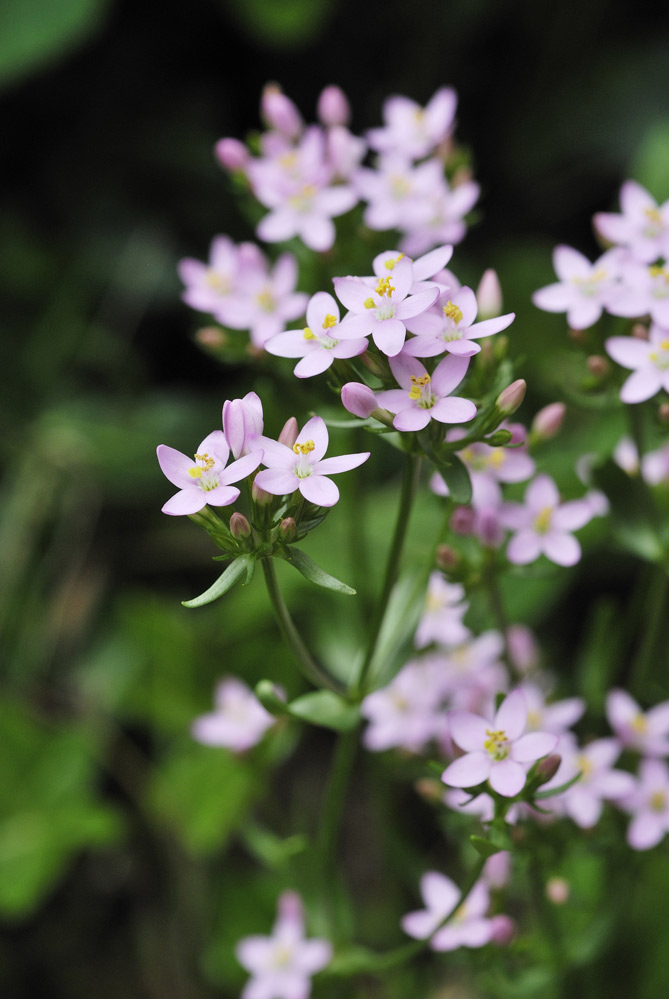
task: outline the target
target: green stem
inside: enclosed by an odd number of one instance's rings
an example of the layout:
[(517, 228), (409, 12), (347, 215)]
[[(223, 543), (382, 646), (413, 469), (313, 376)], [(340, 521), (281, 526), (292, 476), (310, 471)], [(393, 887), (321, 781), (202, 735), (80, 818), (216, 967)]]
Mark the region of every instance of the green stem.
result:
[(516, 671), (510, 657), (508, 643), (508, 633), (509, 623), (503, 600), (496, 566), (494, 562), (494, 555), (492, 555), (484, 570), (484, 581), (493, 615), (498, 628), (502, 635), (504, 644), (502, 657), (509, 671), (513, 675)]
[(313, 660), (296, 627), (284, 602), (278, 583), (272, 559), (267, 557), (261, 559), (267, 587), (276, 622), (283, 638), (293, 654), (303, 675), (312, 683), (320, 688), (326, 688), (337, 693), (342, 693), (340, 685)]
[(660, 634), (667, 616), (667, 600), (669, 593), (669, 577), (665, 567), (655, 565), (650, 576), (650, 582), (647, 594), (647, 602), (644, 612), (644, 623), (643, 636), (634, 663), (630, 685), (632, 690), (639, 690), (644, 682), (654, 653), (658, 647)]
[(323, 894), (331, 924), (331, 937), (336, 944), (338, 940), (334, 902), (338, 868), (337, 861), (337, 853), (347, 790), (358, 746), (359, 734), (357, 727), (353, 730), (339, 735), (334, 749), (328, 783), (324, 795), (321, 808), (321, 820), (316, 843), (316, 847), (319, 865), (319, 873), (322, 880)]
[(368, 648), (357, 681), (354, 693), (360, 698), (364, 692), (366, 678), (373, 659), (392, 590), (396, 581), (402, 552), (407, 533), (411, 509), (418, 484), (420, 469), (420, 458), (407, 453), (394, 533), (388, 556), (382, 591), (370, 626)]

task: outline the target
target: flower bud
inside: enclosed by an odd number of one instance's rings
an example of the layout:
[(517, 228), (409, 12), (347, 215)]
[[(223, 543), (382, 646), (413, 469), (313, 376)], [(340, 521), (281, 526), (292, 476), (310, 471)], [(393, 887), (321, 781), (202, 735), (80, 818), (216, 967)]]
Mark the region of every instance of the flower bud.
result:
[(659, 405), (657, 414), (658, 418), (663, 424), (669, 423), (669, 403), (666, 402)]
[(297, 537), (297, 529), (296, 522), (293, 517), (286, 517), (281, 522), (279, 526), (279, 532), (282, 538), (286, 542), (291, 542)]
[(419, 779), (415, 782), (414, 787), (415, 791), (425, 800), (434, 804), (442, 804), (444, 797), (444, 787), (443, 782), (427, 777)]
[(489, 857), (484, 866), (483, 875), (488, 885), (492, 888), (498, 890), (506, 886), (509, 880), (511, 863), (511, 853), (507, 850), (501, 850)]
[(512, 431), (508, 429), (502, 428), (493, 433), (493, 434), (485, 439), (486, 444), (492, 447), (501, 447), (511, 442), (512, 438)]
[(290, 448), (292, 448), (296, 441), (299, 431), (299, 427), (295, 417), (290, 417), (285, 423), (278, 437), (278, 442)]
[(233, 537), (238, 540), (246, 539), (251, 536), (251, 527), (246, 517), (240, 511), (234, 511), (231, 516), (230, 521), (230, 531)]
[(216, 143), (215, 148), (215, 155), (220, 165), (229, 171), (244, 171), (250, 160), (250, 155), (246, 146), (240, 141), (234, 138), (223, 138)]
[(274, 496), (256, 485), (255, 478), (254, 479), (251, 490), (252, 499), (255, 504), (262, 507), (267, 506), (273, 501)]
[(458, 552), (450, 546), (446, 544), (441, 544), (436, 548), (435, 561), (438, 568), (446, 572), (450, 572), (456, 568), (461, 560)]
[(512, 664), (519, 673), (526, 674), (538, 666), (538, 648), (532, 632), (527, 626), (520, 624), (513, 624), (506, 630), (506, 642), (509, 655)]
[(497, 409), (504, 416), (512, 415), (521, 405), (525, 396), (527, 385), (525, 379), (518, 379), (501, 392), (496, 402)]
[(607, 359), (600, 355), (592, 355), (587, 358), (586, 363), (589, 373), (597, 378), (603, 378), (610, 372), (610, 365)]
[(289, 138), (294, 139), (301, 133), (303, 125), (302, 119), (296, 106), (282, 91), (278, 84), (271, 83), (266, 85), (263, 91), (261, 101), (261, 112), (269, 126)]
[(537, 786), (547, 783), (555, 776), (562, 762), (562, 758), (557, 754), (551, 754), (538, 762), (535, 770)]
[(453, 531), (458, 534), (465, 535), (471, 534), (475, 518), (475, 514), (471, 507), (465, 506), (459, 506), (454, 509), (450, 519), (450, 526)]
[(377, 407), (376, 399), (372, 390), (367, 386), (361, 383), (353, 382), (348, 382), (341, 388), (341, 401), (347, 411), (363, 419), (368, 418)]
[(283, 692), (268, 679), (263, 679), (256, 684), (254, 692), (263, 707), (271, 714), (278, 716), (282, 715), (286, 713), (285, 696), (282, 696)]
[(260, 399), (255, 392), (249, 392), (242, 399), (226, 400), (223, 405), (222, 412), (222, 421), (225, 437), (235, 459), (250, 452), (254, 446), (257, 438), (263, 432), (263, 419), (262, 404)]
[(648, 329), (644, 324), (640, 323), (635, 323), (632, 328), (631, 333), (632, 336), (638, 339), (645, 340), (649, 340), (649, 333)]
[(195, 340), (201, 347), (211, 350), (219, 350), (225, 346), (227, 338), (224, 332), (219, 328), (215, 326), (207, 326), (199, 329), (195, 334)]
[(317, 108), (318, 119), (327, 127), (346, 125), (350, 118), (350, 107), (347, 98), (341, 89), (333, 84), (323, 89), (318, 99)]
[(531, 431), (532, 435), (535, 440), (543, 441), (551, 439), (557, 435), (561, 429), (563, 424), (566, 411), (565, 403), (555, 402), (544, 407), (536, 414), (531, 426)]
[(492, 942), (500, 946), (505, 946), (509, 944), (515, 935), (516, 929), (516, 924), (512, 917), (505, 914), (499, 914), (492, 917), (491, 921), (492, 925)]
[(483, 320), (496, 317), (501, 315), (502, 305), (502, 295), (501, 288), (498, 277), (494, 269), (487, 269), (484, 273), (480, 281), (476, 292), (476, 296), (478, 304), (478, 319)]
[(570, 894), (570, 886), (566, 879), (559, 877), (551, 877), (547, 882), (545, 888), (545, 894), (549, 901), (556, 905), (563, 905), (568, 901)]

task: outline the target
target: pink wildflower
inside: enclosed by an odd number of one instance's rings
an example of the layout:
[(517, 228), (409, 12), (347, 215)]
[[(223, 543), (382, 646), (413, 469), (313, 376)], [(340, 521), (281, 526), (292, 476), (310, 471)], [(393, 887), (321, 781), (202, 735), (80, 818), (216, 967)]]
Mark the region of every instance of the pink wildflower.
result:
[(458, 907), (448, 923), (439, 929), (446, 916), (455, 908), (462, 894), (451, 879), (435, 871), (429, 871), (420, 879), (421, 895), (427, 908), (409, 913), (402, 918), (401, 925), (405, 933), (416, 939), (426, 939), (431, 937), (430, 946), (434, 951), (450, 951), (462, 947), (474, 948), (483, 946), (492, 940), (494, 929), (493, 921), (485, 917), (490, 901), (488, 888), (483, 880), (478, 881), (463, 903)]
[(384, 127), (369, 130), (366, 136), (371, 147), (380, 152), (399, 152), (413, 159), (419, 159), (430, 154), (450, 133), (453, 127), (457, 98), (455, 92), (450, 88), (439, 88), (424, 108), (405, 96), (392, 96), (386, 99), (383, 106)]
[(428, 663), (415, 661), (404, 666), (388, 685), (365, 696), (361, 706), (361, 715), (369, 721), (363, 737), (364, 746), (373, 751), (381, 751), (395, 747), (401, 747), (413, 752), (418, 752), (432, 739), (442, 734), (445, 726), (445, 716), (439, 709), (439, 693), (435, 686), (435, 672)]
[(609, 250), (593, 264), (576, 249), (563, 245), (556, 248), (553, 255), (553, 263), (559, 282), (545, 287), (535, 292), (531, 298), (538, 308), (551, 312), (566, 312), (569, 325), (576, 329), (584, 329), (593, 325), (599, 318), (603, 309), (608, 308), (620, 292), (618, 281), (620, 266), (620, 250)]
[(239, 753), (245, 751), (258, 743), (269, 728), (275, 723), (276, 719), (268, 713), (245, 683), (236, 678), (230, 677), (218, 683), (215, 693), (215, 711), (196, 718), (192, 725), (192, 735), (197, 741), (209, 746), (220, 746)]
[(230, 485), (250, 475), (262, 460), (263, 452), (259, 450), (238, 459), (226, 467), (230, 449), (222, 431), (214, 431), (202, 441), (193, 459), (166, 445), (159, 445), (156, 451), (161, 469), (169, 481), (181, 489), (162, 506), (162, 512), (171, 515), (192, 515), (203, 509), (206, 505), (217, 506), (231, 505), (237, 498), (241, 490)]
[(222, 414), (223, 429), (226, 439), (235, 459), (258, 449), (258, 439), (263, 429), (263, 416), (262, 403), (258, 395), (254, 392), (249, 392), (242, 399), (226, 400), (223, 405)]
[(661, 389), (669, 391), (669, 330), (652, 324), (649, 333), (649, 341), (627, 336), (609, 338), (605, 344), (607, 352), (616, 362), (633, 371), (622, 386), (620, 393), (621, 400), (626, 403), (638, 403), (650, 398)]
[(642, 262), (651, 263), (659, 257), (669, 257), (669, 200), (659, 207), (653, 197), (639, 184), (631, 179), (623, 184), (620, 193), (621, 213), (599, 213), (594, 216), (594, 227), (601, 237), (611, 243), (627, 247), (636, 259)]
[(639, 778), (633, 791), (616, 803), (622, 808), (633, 815), (627, 834), (627, 841), (632, 848), (638, 850), (650, 849), (659, 843), (669, 831), (669, 769), (664, 761), (653, 759), (641, 760), (639, 771)]
[(468, 639), (471, 633), (461, 620), (469, 607), (465, 599), (464, 588), (459, 584), (448, 583), (439, 572), (431, 572), (429, 580), (425, 608), (415, 634), (415, 644), (417, 648), (422, 648), (433, 642), (448, 646), (457, 645)]
[(449, 765), (441, 776), (445, 783), (455, 787), (473, 787), (487, 780), (495, 791), (506, 797), (513, 797), (522, 790), (526, 779), (524, 764), (533, 762), (551, 753), (557, 744), (557, 736), (548, 733), (536, 732), (524, 734), (527, 722), (527, 706), (522, 691), (514, 690), (504, 700), (491, 722), (479, 716), (463, 711), (449, 712), (449, 727), (453, 742), (466, 753)]
[(543, 552), (551, 561), (563, 566), (571, 566), (579, 561), (581, 554), (580, 545), (570, 532), (584, 526), (593, 516), (591, 505), (586, 500), (577, 500), (561, 504), (557, 487), (552, 479), (544, 474), (536, 477), (526, 489), (524, 505), (513, 503), (505, 504), (501, 518), (503, 525), (517, 531), (507, 547), (507, 557), (511, 563), (523, 565), (535, 561)]
[(647, 756), (669, 756), (669, 701), (662, 702), (644, 713), (634, 699), (625, 690), (615, 689), (609, 692), (606, 699), (606, 712), (608, 720), (615, 734), (624, 745)]
[(431, 309), (407, 321), (407, 329), (416, 336), (405, 344), (404, 353), (419, 357), (434, 356), (445, 352), (470, 357), (482, 350), (475, 340), (492, 335), (508, 327), (516, 316), (512, 313), (475, 323), (478, 306), (476, 297), (471, 288), (465, 287), (454, 293), (449, 290), (444, 291)]
[(621, 269), (620, 293), (608, 306), (608, 311), (613, 315), (631, 318), (639, 318), (648, 314), (653, 322), (664, 328), (669, 328), (669, 268), (666, 264), (649, 266), (630, 260), (625, 260)]
[(279, 333), (268, 340), (264, 345), (268, 353), (284, 357), (301, 357), (293, 373), (300, 378), (315, 376), (331, 366), (335, 358), (348, 358), (363, 353), (368, 345), (367, 339), (358, 337), (352, 338), (347, 334), (346, 326), (341, 324), (338, 304), (328, 292), (319, 292), (310, 298), (307, 308), (307, 327), (302, 330), (292, 330)]
[(599, 821), (604, 800), (616, 801), (632, 793), (636, 787), (632, 774), (612, 768), (622, 750), (617, 739), (601, 738), (580, 749), (571, 733), (561, 735), (557, 750), (562, 762), (555, 776), (543, 786), (541, 790), (549, 790), (562, 785), (580, 773), (579, 780), (560, 795), (546, 799), (542, 805), (559, 814), (567, 814), (580, 828), (591, 828)]
[(399, 431), (418, 431), (424, 429), (432, 419), (449, 424), (468, 422), (476, 416), (476, 407), (470, 400), (459, 397), (451, 397), (450, 393), (458, 386), (466, 374), (469, 362), (469, 358), (450, 355), (441, 360), (431, 376), (417, 358), (403, 354), (397, 357), (390, 357), (390, 367), (401, 389), (383, 391), (375, 394), (379, 405), (396, 414), (393, 424)]
[(236, 955), (239, 962), (252, 976), (242, 992), (241, 999), (307, 999), (311, 992), (311, 976), (323, 969), (332, 959), (332, 947), (329, 941), (322, 939), (305, 939), (303, 910), (300, 897), (295, 892), (285, 892), (279, 897), (278, 914), (271, 936), (252, 935), (241, 940), (236, 946)]
[(263, 436), (262, 441), (264, 452), (263, 463), (268, 467), (258, 472), (254, 480), (256, 486), (271, 494), (278, 495), (288, 495), (299, 489), (304, 498), (315, 505), (326, 507), (335, 505), (339, 497), (338, 487), (326, 476), (352, 469), (363, 463), (369, 456), (369, 452), (323, 458), (328, 446), (328, 431), (322, 418), (315, 416), (310, 419), (300, 432), (292, 448)]
[(238, 257), (238, 283), (236, 291), (226, 303), (225, 308), (214, 313), (221, 323), (234, 329), (249, 329), (252, 343), (257, 347), (262, 347), (268, 338), (285, 329), (285, 324), (304, 314), (307, 302), (307, 294), (295, 291), (298, 278), (297, 259), (290, 253), (281, 254), (270, 271), (266, 258), (256, 245), (248, 243), (240, 245)]

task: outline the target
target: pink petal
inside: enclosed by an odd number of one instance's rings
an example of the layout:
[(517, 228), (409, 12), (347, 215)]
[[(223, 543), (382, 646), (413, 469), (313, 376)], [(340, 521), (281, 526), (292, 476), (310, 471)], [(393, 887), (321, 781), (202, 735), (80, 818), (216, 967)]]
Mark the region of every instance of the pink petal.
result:
[(303, 358), (309, 349), (309, 344), (314, 342), (310, 340), (305, 340), (303, 331), (299, 330), (290, 330), (274, 335), (264, 342), (264, 349), (272, 355), (289, 358)]
[(310, 456), (311, 463), (314, 464), (322, 458), (327, 449), (329, 439), (326, 425), (322, 417), (314, 416), (307, 422), (298, 435), (296, 443), (303, 444), (311, 439), (315, 446)]
[(256, 228), (257, 237), (266, 242), (281, 242), (290, 238), (295, 235), (297, 230), (296, 217), (294, 213), (284, 208), (280, 208), (270, 212), (260, 221)]
[(658, 369), (645, 368), (634, 372), (623, 385), (619, 396), (623, 402), (632, 404), (644, 401), (655, 395), (662, 386), (662, 378)]
[(544, 536), (543, 541), (543, 551), (549, 559), (558, 565), (568, 567), (575, 565), (580, 560), (581, 554), (581, 548), (579, 542), (572, 535), (562, 532), (554, 531)]
[(534, 561), (538, 558), (541, 552), (541, 545), (539, 537), (532, 529), (521, 529), (510, 541), (507, 548), (507, 558), (511, 563), (519, 565), (524, 565)]
[(522, 690), (516, 689), (507, 695), (497, 711), (491, 727), (497, 730), (502, 729), (510, 741), (518, 739), (525, 729), (527, 720), (527, 704)]
[(312, 377), (321, 373), (329, 368), (332, 364), (334, 360), (334, 355), (331, 350), (323, 349), (315, 349), (309, 351), (295, 367), (293, 372), (297, 378), (303, 378)]
[(478, 339), (492, 335), (506, 328), (512, 323), (515, 318), (515, 314), (511, 313), (499, 317), (486, 320), (475, 324), (469, 329), (467, 334), (470, 339)]
[(256, 476), (254, 480), (257, 486), (274, 495), (287, 495), (295, 491), (298, 487), (300, 481), (292, 470), (280, 468), (268, 468), (260, 471)]
[(637, 338), (620, 336), (608, 338), (605, 342), (606, 351), (616, 362), (629, 369), (635, 369), (641, 366), (646, 360), (650, 351), (648, 342)]
[(489, 779), (490, 786), (500, 794), (506, 797), (512, 797), (519, 793), (525, 785), (526, 775), (522, 766), (510, 758), (506, 760), (492, 764)]
[(318, 506), (327, 507), (335, 506), (339, 498), (339, 492), (338, 488), (334, 482), (322, 475), (312, 474), (311, 476), (297, 480), (301, 494), (310, 502)]
[(426, 910), (419, 910), (407, 914), (402, 917), (400, 925), (405, 933), (415, 939), (426, 939), (431, 935), (439, 921), (438, 916), (433, 912)]
[(479, 716), (467, 711), (456, 711), (448, 712), (448, 723), (450, 736), (454, 743), (461, 749), (467, 751), (475, 751), (482, 750), (484, 744), (488, 737), (487, 732), (491, 724)]
[(354, 453), (347, 455), (335, 456), (321, 460), (315, 467), (314, 471), (319, 475), (329, 475), (350, 470), (360, 465), (369, 458), (371, 452), (363, 452), (361, 453)]
[(236, 487), (223, 484), (219, 484), (217, 487), (204, 493), (205, 498), (207, 505), (214, 506), (227, 506), (234, 502), (240, 494), (240, 490)]
[(180, 491), (170, 498), (162, 507), (162, 512), (169, 515), (191, 515), (197, 513), (207, 505), (207, 494), (202, 490), (196, 487), (192, 487)]
[(259, 449), (234, 461), (221, 472), (218, 477), (220, 485), (228, 485), (245, 478), (249, 475), (256, 469), (263, 459), (264, 452)]
[(557, 530), (562, 531), (572, 531), (580, 529), (588, 523), (592, 518), (592, 508), (590, 504), (587, 500), (577, 500), (565, 503), (554, 512), (552, 519), (552, 523)]
[(425, 290), (410, 296), (399, 303), (396, 309), (396, 313), (397, 317), (404, 320), (417, 316), (426, 311), (432, 306), (439, 296), (439, 288), (435, 285), (434, 289)]
[(590, 276), (592, 268), (590, 261), (582, 254), (578, 251), (566, 245), (561, 245), (555, 248), (553, 255), (553, 262), (555, 271), (561, 281), (568, 281), (574, 277), (587, 278)]
[(539, 732), (533, 732), (522, 736), (514, 742), (511, 751), (511, 757), (518, 763), (533, 762), (553, 752), (557, 745), (558, 739), (556, 735)]
[(421, 878), (420, 885), (421, 895), (428, 908), (438, 913), (445, 915), (450, 911), (457, 902), (461, 893), (452, 880), (446, 876), (436, 871), (428, 871)]
[(533, 292), (532, 301), (536, 307), (545, 311), (558, 313), (563, 312), (567, 312), (573, 299), (573, 291), (568, 285), (555, 283)]
[(195, 465), (194, 460), (173, 448), (166, 445), (158, 445), (157, 450), (157, 456), (161, 470), (171, 483), (182, 488), (191, 488), (194, 481), (187, 471)]
[(333, 315), (338, 323), (340, 318), (340, 313), (338, 305), (333, 296), (327, 292), (318, 292), (310, 298), (306, 312), (307, 326), (319, 334), (322, 329), (326, 314)]
[(379, 349), (389, 357), (399, 354), (405, 341), (406, 331), (404, 324), (398, 319), (386, 319), (375, 324), (372, 333), (374, 341)]
[(457, 787), (472, 787), (477, 785), (488, 778), (492, 765), (491, 757), (484, 751), (478, 751), (469, 753), (451, 763), (442, 774), (441, 778), (444, 783)]
[(432, 418), (443, 423), (454, 424), (466, 422), (472, 419), (476, 416), (476, 407), (472, 402), (466, 399), (457, 397), (450, 397), (448, 398), (440, 399), (431, 410)]
[(552, 478), (545, 474), (539, 474), (528, 487), (525, 494), (525, 500), (531, 510), (538, 513), (547, 508), (555, 508), (559, 503), (559, 493), (555, 484)]
[(647, 810), (640, 813), (633, 818), (627, 831), (627, 842), (633, 849), (642, 850), (650, 849), (659, 843), (667, 831), (665, 822), (659, 815)]
[(331, 219), (323, 216), (315, 215), (310, 216), (305, 216), (300, 227), (300, 234), (303, 241), (307, 247), (317, 252), (323, 252), (330, 249), (334, 243), (336, 236), (336, 230), (334, 224)]
[(401, 410), (395, 417), (393, 421), (393, 426), (398, 430), (402, 432), (417, 432), (425, 428), (430, 422), (430, 415), (431, 411), (417, 407), (410, 406)]
[(450, 260), (453, 254), (453, 246), (449, 244), (438, 247), (422, 256), (413, 262), (413, 273), (414, 281), (418, 282), (426, 280), (432, 277), (445, 267)]
[(455, 355), (448, 355), (439, 362), (432, 376), (432, 384), (434, 393), (441, 397), (449, 395), (460, 383), (466, 375), (469, 365), (469, 357), (462, 357)]
[(359, 279), (345, 277), (343, 278), (334, 278), (333, 282), (336, 294), (341, 303), (348, 309), (355, 313), (366, 313), (364, 302), (370, 297), (370, 287)]

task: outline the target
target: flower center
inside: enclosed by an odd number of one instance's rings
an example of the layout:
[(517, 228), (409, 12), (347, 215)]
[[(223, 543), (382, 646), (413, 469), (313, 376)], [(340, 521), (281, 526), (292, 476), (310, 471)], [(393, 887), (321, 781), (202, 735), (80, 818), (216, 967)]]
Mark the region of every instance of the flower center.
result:
[(641, 735), (645, 735), (648, 730), (648, 723), (646, 718), (643, 713), (637, 713), (631, 721), (630, 726), (634, 732)]
[(273, 961), (275, 968), (285, 968), (293, 962), (293, 948), (291, 945), (284, 943), (279, 943), (276, 947), (273, 954)]
[(551, 524), (551, 520), (553, 512), (553, 508), (549, 507), (544, 507), (535, 518), (534, 523), (534, 528), (537, 533), (541, 534), (545, 534), (549, 531)]
[(419, 408), (426, 409), (432, 408), (436, 401), (429, 387), (431, 380), (430, 375), (426, 373), (422, 376), (411, 375), (411, 380), (412, 386), (409, 392), (409, 397), (412, 401), (416, 402)]
[(647, 225), (643, 230), (643, 235), (648, 238), (654, 238), (660, 234), (662, 227), (662, 219), (661, 214), (658, 208), (647, 208), (644, 213), (650, 224)]
[(380, 279), (375, 290), (376, 294), (380, 296), (386, 296), (390, 298), (395, 288), (392, 284), (392, 280), (391, 275)]
[(256, 302), (264, 312), (272, 312), (275, 307), (274, 297), (269, 290), (264, 290), (256, 296)]
[(324, 330), (330, 329), (337, 325), (337, 320), (335, 316), (331, 314), (326, 314), (322, 326)]
[(586, 277), (572, 277), (572, 283), (578, 286), (583, 294), (587, 296), (594, 296), (599, 290), (598, 285), (606, 279), (607, 275), (607, 271), (603, 268), (599, 268)]
[(208, 287), (220, 294), (227, 294), (230, 290), (230, 282), (228, 277), (214, 270), (207, 270), (205, 278), (205, 282)]
[(649, 358), (658, 369), (663, 370), (669, 368), (669, 338), (660, 341), (659, 350), (654, 350), (649, 354)]
[(312, 340), (316, 339), (316, 337), (312, 330), (307, 326), (303, 331), (303, 338), (306, 340)]
[(494, 730), (486, 729), (486, 734), (488, 738), (484, 743), (484, 748), (493, 760), (497, 762), (504, 760), (508, 757), (510, 750), (510, 743), (504, 730)]
[(659, 790), (652, 793), (649, 800), (649, 805), (651, 810), (657, 812), (662, 812), (666, 809), (667, 801), (666, 792)]
[(592, 762), (588, 758), (583, 755), (579, 755), (577, 758), (577, 765), (583, 776), (583, 778), (586, 778), (593, 774), (595, 768)]
[(317, 192), (317, 188), (311, 184), (305, 184), (296, 194), (289, 198), (290, 205), (297, 211), (301, 213), (307, 213), (311, 210), (313, 200)]
[(308, 459), (309, 454), (314, 451), (315, 445), (314, 440), (310, 439), (302, 443), (296, 442), (292, 448), (293, 452), (299, 457), (295, 467), (295, 473), (298, 478), (305, 478), (310, 476), (313, 470)]
[(456, 325), (463, 321), (463, 314), (461, 309), (455, 304), (449, 300), (443, 308), (443, 311), (446, 318), (452, 320)]
[(215, 459), (206, 452), (202, 454), (195, 454), (194, 458), (197, 464), (188, 469), (188, 475), (192, 478), (198, 480), (198, 484), (204, 491), (210, 491), (218, 486), (218, 476), (208, 474), (215, 465)]
[(391, 196), (396, 199), (401, 199), (407, 196), (410, 192), (410, 185), (408, 181), (403, 175), (393, 174), (389, 179)]

